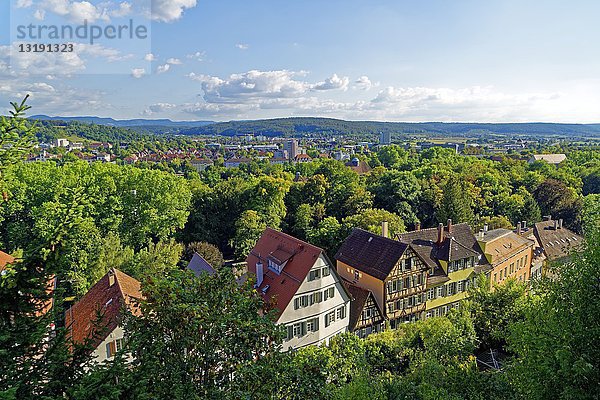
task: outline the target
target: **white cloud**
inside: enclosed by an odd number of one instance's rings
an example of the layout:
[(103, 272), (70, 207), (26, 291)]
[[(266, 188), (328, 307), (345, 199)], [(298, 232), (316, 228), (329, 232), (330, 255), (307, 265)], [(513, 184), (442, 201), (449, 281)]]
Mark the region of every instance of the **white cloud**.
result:
[(33, 0), (17, 0), (16, 5), (17, 8), (26, 8), (30, 7), (33, 3)]
[(159, 65), (156, 70), (158, 74), (161, 74), (167, 72), (170, 68), (170, 64), (166, 64), (162, 65)]
[(206, 55), (204, 51), (201, 52), (199, 51), (196, 52), (191, 54), (186, 55), (186, 58), (190, 59), (194, 59), (198, 61), (203, 61), (205, 56)]
[(111, 16), (119, 18), (120, 17), (124, 17), (130, 15), (133, 11), (133, 7), (131, 3), (127, 2), (124, 1), (119, 4), (118, 8), (111, 11), (110, 14)]
[(155, 61), (156, 59), (155, 55), (153, 53), (149, 53), (144, 56), (144, 60), (150, 62)]
[(339, 78), (337, 74), (333, 74), (333, 76), (329, 78), (322, 82), (317, 83), (311, 87), (315, 90), (329, 90), (336, 89), (347, 90), (349, 82), (349, 77), (340, 77)]
[(354, 88), (367, 91), (371, 89), (373, 87), (378, 85), (376, 84), (375, 84), (370, 80), (368, 76), (360, 76), (354, 83)]
[(144, 68), (134, 68), (133, 70), (132, 68), (131, 74), (134, 78), (138, 79), (142, 77), (142, 76), (146, 74), (146, 72)]
[(239, 43), (235, 45), (235, 47), (241, 50), (247, 50), (249, 48), (249, 44)]
[(153, 20), (164, 22), (171, 22), (179, 19), (183, 14), (184, 10), (195, 7), (198, 2), (195, 0), (152, 0), (151, 7)]
[(142, 113), (144, 115), (149, 116), (158, 113), (160, 113), (171, 110), (177, 107), (177, 105), (169, 103), (156, 103), (147, 107)]
[(75, 43), (75, 52), (80, 55), (88, 55), (93, 57), (106, 59), (108, 62), (112, 62), (125, 60), (133, 58), (133, 54), (122, 54), (119, 50), (112, 48), (108, 48), (98, 44), (93, 44), (93, 45), (82, 43)]
[(172, 65), (181, 65), (182, 63), (180, 59), (174, 58), (171, 58), (167, 59), (166, 63)]
[(87, 1), (57, 0), (46, 0), (38, 2), (38, 6), (45, 10), (64, 17), (76, 23), (81, 23), (87, 20), (89, 24), (98, 20), (110, 21), (108, 5), (113, 3), (106, 3), (97, 6)]
[(42, 21), (45, 19), (46, 12), (42, 9), (37, 9), (34, 13), (33, 15), (35, 19)]

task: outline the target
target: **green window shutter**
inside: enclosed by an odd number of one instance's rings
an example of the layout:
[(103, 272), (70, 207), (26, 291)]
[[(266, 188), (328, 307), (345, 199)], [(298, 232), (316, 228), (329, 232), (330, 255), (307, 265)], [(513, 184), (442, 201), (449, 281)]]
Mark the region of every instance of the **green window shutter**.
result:
[(317, 317), (315, 318), (314, 319), (314, 330), (317, 331), (319, 330), (319, 318)]
[(289, 340), (293, 338), (293, 327), (292, 325), (288, 325), (287, 328), (287, 340)]
[(301, 325), (301, 335), (299, 336), (304, 336), (306, 333), (307, 329), (306, 328), (306, 324), (307, 326), (306, 322), (302, 322)]

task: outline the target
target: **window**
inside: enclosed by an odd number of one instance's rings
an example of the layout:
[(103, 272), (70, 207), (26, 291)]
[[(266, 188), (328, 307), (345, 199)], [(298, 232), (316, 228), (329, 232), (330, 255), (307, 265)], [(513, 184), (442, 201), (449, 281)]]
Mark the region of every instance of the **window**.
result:
[(365, 308), (362, 313), (362, 318), (363, 320), (367, 320), (371, 318), (373, 313), (373, 312), (372, 308)]
[(344, 306), (337, 308), (337, 319), (344, 319), (346, 315), (346, 310), (345, 306)]
[(388, 312), (391, 313), (395, 311), (395, 303), (393, 302), (391, 302), (387, 304), (388, 308)]
[(125, 340), (123, 338), (121, 339), (117, 339), (115, 342), (116, 346), (116, 351), (119, 351), (123, 349), (125, 344)]
[(336, 313), (335, 311), (331, 311), (325, 315), (325, 327), (328, 327), (331, 323), (335, 322)]
[(333, 298), (335, 295), (335, 289), (336, 288), (332, 287), (328, 289), (329, 293), (329, 298)]
[(293, 324), (293, 337), (298, 337), (302, 335), (302, 323), (295, 323), (297, 324)]
[(115, 341), (112, 341), (106, 344), (106, 350), (107, 358), (113, 357), (116, 353), (117, 352), (116, 347), (116, 345)]
[(314, 332), (318, 331), (319, 327), (319, 318), (315, 318), (308, 320), (306, 326), (307, 332)]
[(321, 273), (323, 277), (331, 275), (330, 274), (330, 268), (328, 267), (323, 267), (321, 271)]
[(459, 293), (463, 292), (464, 288), (464, 283), (463, 281), (459, 281), (457, 285), (457, 292)]
[(321, 277), (321, 270), (319, 269), (314, 269), (316, 270), (311, 270), (309, 273), (309, 279), (307, 280), (312, 281), (318, 279)]
[(437, 288), (437, 297), (443, 297), (443, 286), (441, 286)]
[(430, 300), (434, 299), (435, 297), (435, 290), (433, 289), (429, 289), (427, 294), (427, 298)]

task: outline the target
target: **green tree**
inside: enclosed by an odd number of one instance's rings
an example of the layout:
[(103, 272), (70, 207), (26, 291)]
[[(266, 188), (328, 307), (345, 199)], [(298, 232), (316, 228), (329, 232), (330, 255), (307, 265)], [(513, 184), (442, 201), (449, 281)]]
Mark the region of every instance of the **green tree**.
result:
[(536, 290), (537, 295), (529, 298), (525, 311), (525, 319), (512, 325), (508, 342), (509, 349), (516, 355), (507, 370), (515, 387), (521, 394), (523, 398), (538, 399), (556, 398), (561, 399), (590, 399), (597, 398), (597, 389), (600, 385), (600, 345), (600, 325), (596, 322), (600, 311), (600, 297), (597, 292), (600, 279), (600, 235), (597, 229), (592, 228), (588, 233), (586, 250), (579, 256), (566, 263), (556, 266), (556, 278), (552, 280), (544, 280)]
[[(196, 398), (229, 399), (254, 398), (252, 392), (260, 390), (254, 379), (249, 379), (247, 373), (256, 371), (257, 366), (269, 361), (273, 354), (278, 353), (283, 331), (275, 325), (270, 317), (262, 315), (263, 299), (252, 287), (252, 282), (248, 282), (240, 287), (230, 271), (224, 269), (212, 276), (204, 274), (197, 279), (190, 271), (170, 270), (161, 276), (149, 276), (143, 282), (142, 290), (145, 298), (141, 305), (141, 316), (130, 318), (126, 324), (130, 350), (134, 358), (131, 369), (136, 387), (137, 397), (185, 399)], [(263, 376), (262, 385), (269, 385), (269, 374)]]
[(438, 222), (445, 223), (447, 219), (452, 219), (454, 223), (472, 223), (474, 216), (471, 204), (473, 203), (467, 187), (464, 182), (458, 175), (452, 175), (443, 189), (443, 194), (440, 206), (436, 211), (437, 218)]
[(247, 210), (242, 213), (240, 217), (235, 223), (235, 233), (230, 242), (231, 247), (234, 249), (235, 257), (238, 259), (245, 259), (258, 240), (260, 236), (267, 226), (259, 214), (253, 210)]
[(205, 242), (192, 242), (187, 245), (184, 254), (184, 259), (189, 262), (192, 258), (194, 253), (197, 253), (205, 259), (209, 264), (215, 268), (218, 268), (222, 266), (224, 260), (223, 255), (217, 247), (209, 243)]

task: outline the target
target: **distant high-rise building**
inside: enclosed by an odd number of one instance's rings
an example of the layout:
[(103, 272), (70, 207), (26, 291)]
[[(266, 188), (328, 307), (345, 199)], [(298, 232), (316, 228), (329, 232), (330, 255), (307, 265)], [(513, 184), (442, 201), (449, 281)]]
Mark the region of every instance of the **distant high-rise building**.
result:
[(284, 141), (283, 147), (283, 151), (287, 151), (289, 159), (293, 160), (299, 153), (300, 155), (300, 150), (297, 139), (292, 139), (285, 142)]
[(381, 132), (380, 135), (380, 139), (379, 143), (382, 145), (387, 145), (391, 144), (391, 132)]

